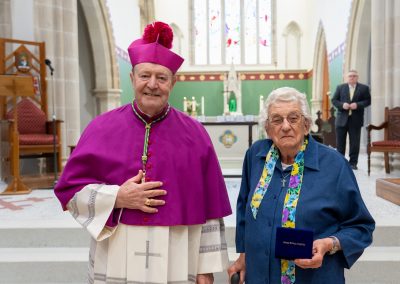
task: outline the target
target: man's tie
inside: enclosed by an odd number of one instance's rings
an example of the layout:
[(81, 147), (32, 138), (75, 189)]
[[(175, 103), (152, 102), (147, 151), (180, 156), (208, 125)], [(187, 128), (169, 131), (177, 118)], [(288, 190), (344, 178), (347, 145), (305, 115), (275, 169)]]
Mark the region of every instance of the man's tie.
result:
[[(350, 104), (352, 100), (352, 99), (354, 95), (355, 90), (355, 86), (349, 86)], [(349, 116), (351, 116), (352, 112), (351, 108), (349, 111)]]
[(350, 94), (350, 101), (351, 101), (354, 95), (355, 87), (354, 86), (350, 86), (349, 88)]

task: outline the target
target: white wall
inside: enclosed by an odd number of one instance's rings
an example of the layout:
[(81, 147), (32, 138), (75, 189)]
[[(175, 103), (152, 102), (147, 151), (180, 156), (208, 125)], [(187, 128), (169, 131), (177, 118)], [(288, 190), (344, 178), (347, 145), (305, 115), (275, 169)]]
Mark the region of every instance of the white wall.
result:
[(322, 21), (325, 31), (326, 35), (327, 47), (328, 54), (336, 48), (345, 41), (347, 32), (350, 15), (351, 4), (352, 0), (337, 0), (333, 1), (329, 0), (320, 0), (316, 2), (316, 10), (317, 14)]
[(277, 42), (277, 56), (278, 62), (277, 69), (285, 69), (285, 55), (286, 51), (285, 38), (283, 34), (287, 26), (293, 21), (298, 24), (302, 32), (301, 43), (301, 52), (300, 69), (304, 69), (308, 70), (312, 68), (313, 58), (313, 53), (316, 30), (313, 26), (316, 21), (315, 10), (315, 3), (318, 0), (276, 0), (276, 6)]
[(278, 69), (284, 69), (285, 43), (284, 38), (282, 35), (285, 28), (291, 21), (295, 21), (300, 27), (303, 34), (301, 40), (301, 48), (302, 52), (300, 64), (302, 69), (312, 69), (316, 36), (319, 23), (321, 22), (325, 31), (327, 46), (327, 50), (328, 54), (345, 41), (346, 37), (351, 5), (352, 0), (338, 0), (334, 1), (328, 0), (277, 0), (277, 37)]
[(189, 6), (191, 0), (154, 0), (155, 10), (155, 20), (160, 21), (170, 24), (174, 23), (179, 27), (183, 34), (181, 46), (181, 55), (185, 60), (181, 68), (183, 70), (188, 68), (189, 58), (189, 52), (190, 28), (189, 21), (190, 17)]
[(138, 6), (138, 0), (106, 0), (106, 5), (108, 6), (110, 15), (110, 19), (113, 28), (113, 32), (115, 39), (116, 46), (117, 46), (126, 51), (132, 41), (139, 38), (142, 34), (143, 31), (140, 30), (140, 12)]

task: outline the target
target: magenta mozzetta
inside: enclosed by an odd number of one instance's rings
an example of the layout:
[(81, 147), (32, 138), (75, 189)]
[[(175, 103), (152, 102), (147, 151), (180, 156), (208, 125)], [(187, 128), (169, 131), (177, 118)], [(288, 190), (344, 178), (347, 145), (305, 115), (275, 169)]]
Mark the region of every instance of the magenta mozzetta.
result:
[[(158, 180), (163, 182), (163, 189), (167, 190), (167, 195), (163, 197), (167, 203), (155, 214), (149, 214), (139, 210), (123, 209), (120, 222), (128, 225), (167, 226), (201, 224), (210, 219), (220, 218), (231, 214), (230, 204), (226, 192), (224, 180), (210, 138), (200, 123), (171, 107), (167, 115), (152, 126), (149, 141), (146, 179), (151, 180)], [(95, 184), (120, 185), (128, 179), (136, 175), (142, 167), (141, 157), (143, 150), (145, 131), (145, 125), (132, 110), (132, 106), (128, 104), (99, 116), (91, 122), (82, 135), (78, 144), (71, 156), (56, 187), (55, 192), (61, 202), (64, 209), (71, 198), (87, 184)], [(107, 222), (108, 226), (117, 226), (120, 209), (114, 209)], [(140, 110), (136, 108), (137, 113), (141, 114)], [(174, 131), (179, 127), (181, 131)]]

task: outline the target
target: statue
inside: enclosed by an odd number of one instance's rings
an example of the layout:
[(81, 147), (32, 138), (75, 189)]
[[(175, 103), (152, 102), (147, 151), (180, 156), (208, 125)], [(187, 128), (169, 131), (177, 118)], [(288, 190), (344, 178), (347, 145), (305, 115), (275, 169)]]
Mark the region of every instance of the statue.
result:
[(237, 104), (235, 95), (232, 92), (229, 99), (228, 107), (229, 109), (230, 114), (231, 113), (236, 113), (237, 109)]
[(223, 90), (224, 96), (224, 115), (242, 115), (241, 100), (241, 81), (236, 72), (232, 62), (231, 68), (228, 74), (224, 81), (224, 92)]

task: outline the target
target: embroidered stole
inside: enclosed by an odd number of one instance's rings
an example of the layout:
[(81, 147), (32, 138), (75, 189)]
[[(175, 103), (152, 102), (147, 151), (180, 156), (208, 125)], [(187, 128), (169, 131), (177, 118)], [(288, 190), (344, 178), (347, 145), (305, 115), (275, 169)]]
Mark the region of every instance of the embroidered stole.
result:
[[(282, 215), (282, 227), (291, 228), (295, 228), (295, 218), (296, 208), (302, 184), (304, 168), (304, 152), (308, 143), (308, 139), (306, 138), (300, 150), (297, 154), (292, 169), (288, 189), (285, 197)], [(259, 207), (260, 207), (262, 200), (268, 188), (273, 175), (276, 163), (279, 157), (279, 152), (275, 145), (273, 144), (268, 152), (262, 174), (252, 197), (251, 203), (250, 205), (254, 219), (256, 219)], [(292, 261), (281, 259), (281, 284), (291, 284), (295, 283), (295, 263)]]

